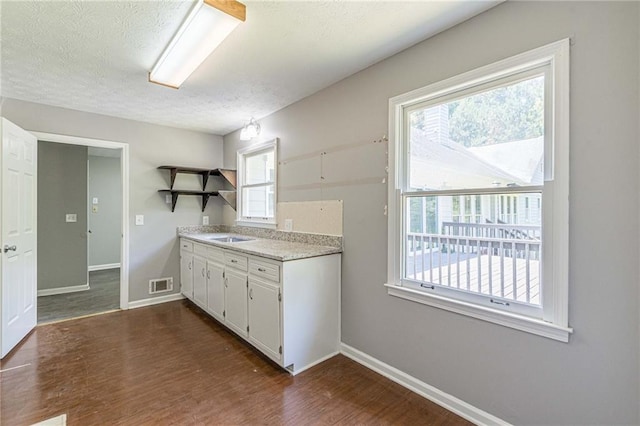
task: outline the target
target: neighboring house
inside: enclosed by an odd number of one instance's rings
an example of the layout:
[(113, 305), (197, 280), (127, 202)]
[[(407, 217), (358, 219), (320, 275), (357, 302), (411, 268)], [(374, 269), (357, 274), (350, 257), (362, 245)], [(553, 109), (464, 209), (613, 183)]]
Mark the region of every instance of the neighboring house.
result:
[[(410, 178), (413, 186), (426, 190), (479, 187), (505, 187), (543, 185), (543, 137), (467, 148), (449, 138), (449, 119), (446, 105), (424, 110), (424, 128), (411, 126), (411, 163)], [(411, 205), (408, 213), (412, 231), (423, 233), (446, 233), (446, 223), (499, 224), (541, 225), (541, 197), (539, 193), (518, 194), (494, 194), (482, 196), (468, 195), (422, 198)], [(435, 220), (428, 213), (436, 210)]]

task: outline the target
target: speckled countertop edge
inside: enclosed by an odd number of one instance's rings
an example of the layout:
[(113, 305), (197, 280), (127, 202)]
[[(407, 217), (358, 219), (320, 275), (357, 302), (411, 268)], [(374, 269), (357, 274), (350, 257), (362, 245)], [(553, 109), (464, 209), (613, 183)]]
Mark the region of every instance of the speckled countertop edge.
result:
[[(207, 226), (191, 226), (181, 227), (177, 229), (178, 236), (186, 238), (196, 242), (227, 249), (247, 254), (269, 258), (280, 261), (284, 261), (308, 258), (338, 253), (342, 253), (342, 237), (336, 236), (277, 231), (268, 229), (219, 225), (211, 225)], [(212, 233), (238, 234), (256, 238), (255, 240), (238, 243), (228, 243), (213, 241), (201, 237), (202, 234), (210, 234)]]

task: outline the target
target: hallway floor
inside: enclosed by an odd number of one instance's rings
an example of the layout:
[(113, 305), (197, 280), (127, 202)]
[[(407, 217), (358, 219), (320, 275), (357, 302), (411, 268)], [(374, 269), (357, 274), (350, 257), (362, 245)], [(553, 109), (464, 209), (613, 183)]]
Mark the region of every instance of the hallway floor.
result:
[(120, 308), (120, 268), (89, 272), (89, 282), (90, 290), (72, 293), (38, 297), (37, 304), (38, 324), (95, 314)]

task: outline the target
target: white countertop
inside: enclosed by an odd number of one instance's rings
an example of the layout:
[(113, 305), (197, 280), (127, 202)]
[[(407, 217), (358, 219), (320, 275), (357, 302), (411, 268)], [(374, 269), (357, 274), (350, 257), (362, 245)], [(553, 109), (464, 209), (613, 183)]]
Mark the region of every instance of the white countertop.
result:
[[(342, 248), (336, 247), (326, 246), (279, 240), (259, 238), (229, 233), (180, 233), (178, 237), (185, 238), (200, 243), (244, 253), (272, 259), (280, 261), (285, 261), (308, 258), (338, 253), (342, 252)], [(212, 237), (232, 236), (249, 238), (252, 240), (239, 242), (223, 242), (212, 240)]]

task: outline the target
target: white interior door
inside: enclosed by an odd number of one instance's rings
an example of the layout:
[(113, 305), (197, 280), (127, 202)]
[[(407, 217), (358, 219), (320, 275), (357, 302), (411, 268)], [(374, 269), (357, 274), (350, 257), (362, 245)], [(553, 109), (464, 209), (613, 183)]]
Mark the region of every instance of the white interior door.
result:
[(1, 118), (1, 147), (0, 157), (2, 165), (1, 196), (0, 248), (2, 252), (0, 261), (1, 283), (0, 300), (2, 309), (1, 328), (1, 359), (35, 327), (37, 320), (36, 308), (37, 298), (36, 265), (36, 242), (37, 138), (7, 120)]

